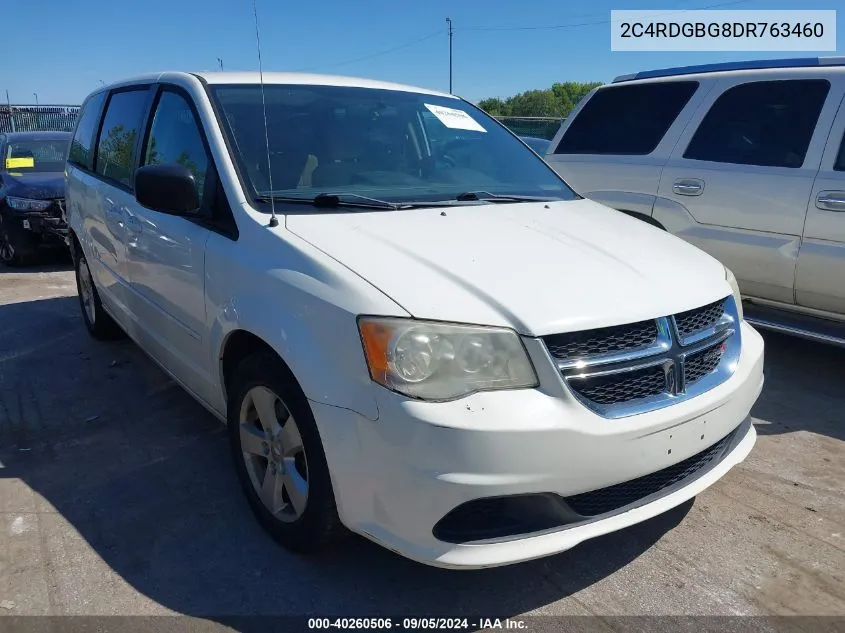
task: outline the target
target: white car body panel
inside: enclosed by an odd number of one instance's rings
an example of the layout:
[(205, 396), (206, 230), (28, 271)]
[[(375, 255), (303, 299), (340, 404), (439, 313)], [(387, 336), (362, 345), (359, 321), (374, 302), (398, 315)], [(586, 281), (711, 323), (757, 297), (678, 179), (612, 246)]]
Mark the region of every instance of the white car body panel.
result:
[[(391, 214), (375, 212), (340, 215), (301, 214), (287, 217), (288, 228), (375, 284), (416, 318), (513, 327), (524, 334), (539, 335), (619, 324), (615, 306), (625, 305), (625, 319), (634, 321), (697, 307), (730, 292), (718, 273), (723, 267), (706, 254), (639, 221), (615, 213), (588, 200), (567, 202), (510, 204), (498, 206), (472, 206), (449, 209), (420, 209)], [(688, 286), (689, 277), (701, 277), (704, 285)]]
[[(585, 407), (569, 390), (539, 336), (653, 319), (706, 305), (732, 294), (721, 263), (682, 240), (587, 200), (325, 214), (313, 209), (280, 215), (277, 227), (247, 200), (206, 92), (196, 76), (163, 72), (116, 85), (162, 80), (183, 87), (193, 100), (239, 233), (236, 240), (181, 218), (141, 208), (127, 193), (126, 208), (115, 267), (126, 271), (122, 283), (98, 271), (96, 282), (108, 309), (147, 353), (217, 417), (224, 420), (228, 406), (221, 363), (230, 337), (245, 332), (260, 338), (285, 360), (308, 398), (324, 445), (340, 518), (347, 527), (415, 560), (442, 567), (485, 567), (513, 563), (565, 550), (583, 540), (642, 521), (685, 501), (716, 481), (750, 452), (756, 434), (747, 419), (763, 383), (763, 342), (746, 323), (736, 323), (743, 343), (730, 377), (713, 389), (651, 412), (610, 420)], [(481, 392), (447, 402), (421, 402), (391, 392), (371, 381), (356, 321), (359, 315), (409, 317), (507, 327), (518, 331), (539, 378), (539, 388)], [(484, 545), (455, 545), (436, 540), (431, 528), (443, 515), (461, 503), (486, 496), (540, 492), (576, 494), (648, 474), (694, 455), (736, 430), (734, 443), (715, 467), (688, 484), (630, 510), (572, 528)], [(94, 199), (115, 189), (79, 170), (69, 170), (69, 222), (88, 260), (101, 256), (103, 212)], [(417, 89), (362, 80), (266, 73), (267, 83), (315, 83), (407, 90)], [(210, 82), (257, 83), (257, 73), (201, 75)]]

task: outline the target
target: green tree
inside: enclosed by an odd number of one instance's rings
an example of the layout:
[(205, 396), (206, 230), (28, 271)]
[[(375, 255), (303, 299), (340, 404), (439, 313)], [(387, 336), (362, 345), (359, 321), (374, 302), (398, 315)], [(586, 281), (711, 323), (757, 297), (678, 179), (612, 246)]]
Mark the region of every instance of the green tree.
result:
[(483, 110), (492, 116), (506, 116), (508, 113), (506, 104), (501, 98), (488, 98), (480, 101), (478, 105)]
[(578, 82), (555, 83), (551, 88), (540, 90), (530, 90), (504, 99), (496, 97), (483, 99), (478, 103), (479, 107), (492, 116), (543, 117), (566, 117), (583, 97), (593, 89), (603, 84), (599, 82), (582, 83)]

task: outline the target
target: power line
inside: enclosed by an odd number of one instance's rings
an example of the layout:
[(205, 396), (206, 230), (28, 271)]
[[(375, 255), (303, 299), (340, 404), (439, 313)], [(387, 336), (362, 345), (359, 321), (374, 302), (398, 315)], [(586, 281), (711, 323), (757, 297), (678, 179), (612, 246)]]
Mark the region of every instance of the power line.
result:
[[(427, 41), (450, 32), (441, 29), (420, 38), (361, 57), (325, 66), (298, 69), (297, 72), (333, 69), (358, 63), (393, 53)], [(554, 25), (493, 27), (468, 27), (453, 29), (453, 32), (462, 31), (474, 31), (479, 32), (553, 30), (574, 28), (615, 23), (620, 21), (605, 19), (601, 20)], [(681, 9), (655, 15), (654, 17), (659, 17), (694, 11), (713, 9), (749, 3), (754, 0), (730, 0), (732, 1), (685, 9)]]
[[(337, 63), (327, 66), (322, 66), (323, 69), (330, 69), (357, 63), (392, 53), (396, 51), (404, 49), (429, 40), (446, 32), (442, 29), (415, 40), (364, 56), (359, 58)], [(311, 69), (299, 69), (302, 70), (313, 70)]]
[[(620, 20), (601, 20), (597, 21), (554, 25), (532, 26), (508, 27), (468, 27), (455, 30), (470, 31), (517, 31), (548, 30), (563, 29), (587, 26), (610, 24)], [(747, 3), (752, 0), (734, 0), (730, 2), (725, 2), (707, 6), (687, 9), (683, 9), (655, 15), (650, 17), (659, 17), (692, 11), (706, 10)]]

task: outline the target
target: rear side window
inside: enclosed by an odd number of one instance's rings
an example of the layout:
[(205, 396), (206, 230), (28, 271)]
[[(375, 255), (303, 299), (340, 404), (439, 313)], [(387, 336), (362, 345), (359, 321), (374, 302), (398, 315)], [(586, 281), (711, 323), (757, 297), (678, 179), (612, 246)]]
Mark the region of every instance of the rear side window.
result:
[(747, 83), (728, 89), (715, 102), (696, 131), (685, 152), (684, 158), (734, 164), (798, 168), (802, 166), (817, 122), (830, 87), (828, 80), (783, 80)]
[(694, 81), (680, 81), (613, 86), (599, 89), (588, 101), (572, 122), (555, 150), (555, 154), (582, 154), (647, 155), (654, 150), (678, 115), (694, 94), (699, 84)]
[(78, 124), (69, 151), (68, 161), (88, 170), (93, 170), (94, 153), (91, 151), (106, 94), (102, 92), (93, 96), (83, 105)]
[(148, 98), (148, 91), (146, 87), (140, 90), (125, 91), (113, 93), (107, 104), (97, 148), (96, 172), (127, 187), (132, 188), (132, 171), (135, 164), (136, 142), (141, 129)]

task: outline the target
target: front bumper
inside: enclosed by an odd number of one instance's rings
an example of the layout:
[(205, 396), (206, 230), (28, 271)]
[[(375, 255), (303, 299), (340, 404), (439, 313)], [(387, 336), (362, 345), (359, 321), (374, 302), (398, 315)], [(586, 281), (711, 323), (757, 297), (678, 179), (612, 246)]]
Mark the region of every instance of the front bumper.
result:
[(7, 216), (8, 220), (17, 224), (24, 230), (47, 239), (55, 239), (64, 243), (65, 238), (68, 234), (68, 226), (63, 216), (59, 213), (55, 213), (50, 211), (40, 212), (31, 212), (11, 210)]
[[(677, 506), (707, 488), (748, 455), (757, 437), (748, 415), (763, 385), (763, 341), (757, 332), (743, 322), (741, 354), (733, 377), (706, 393), (656, 411), (618, 419), (601, 418), (570, 397), (545, 387), (551, 383), (542, 375), (540, 389), (481, 393), (449, 403), (414, 402), (377, 387), (380, 418), (373, 422), (351, 411), (311, 402), (326, 451), (340, 517), (349, 528), (405, 556), (433, 566), (460, 568), (490, 567), (533, 559), (569, 549), (582, 541), (638, 523)], [(568, 498), (638, 479), (692, 458), (732, 434), (722, 451), (703, 468), (636, 502), (585, 520), (509, 536), (457, 542), (435, 538), (436, 525), (462, 504), (481, 499), (534, 495)]]

